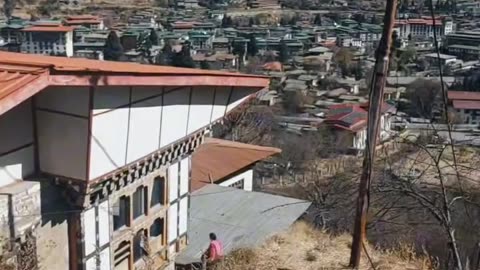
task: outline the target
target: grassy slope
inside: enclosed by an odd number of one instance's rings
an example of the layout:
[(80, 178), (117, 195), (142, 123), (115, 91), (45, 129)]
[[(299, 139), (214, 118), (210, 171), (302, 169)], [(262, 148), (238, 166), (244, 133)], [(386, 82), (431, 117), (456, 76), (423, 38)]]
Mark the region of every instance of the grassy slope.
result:
[[(279, 235), (274, 236), (261, 247), (254, 249), (243, 249), (232, 252), (220, 265), (217, 265), (215, 270), (269, 270), (273, 269), (282, 270), (294, 270), (347, 269), (350, 252), (351, 235), (332, 236), (327, 233), (316, 230), (304, 223), (300, 222), (293, 226), (289, 232)], [(409, 247), (404, 247), (394, 251), (382, 251), (367, 247), (370, 256), (376, 269), (403, 270), (431, 269), (429, 259), (418, 257)], [(368, 259), (363, 257), (361, 269), (372, 269)]]

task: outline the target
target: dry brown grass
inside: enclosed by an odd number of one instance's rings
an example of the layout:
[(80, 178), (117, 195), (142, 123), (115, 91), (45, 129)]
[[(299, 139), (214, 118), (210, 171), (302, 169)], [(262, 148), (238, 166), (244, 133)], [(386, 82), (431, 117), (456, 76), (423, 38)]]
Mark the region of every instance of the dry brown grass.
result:
[[(351, 236), (347, 235), (332, 236), (327, 233), (316, 230), (304, 222), (297, 223), (286, 233), (274, 236), (270, 239), (261, 247), (254, 249), (241, 249), (233, 252), (226, 256), (225, 260), (216, 266), (214, 270), (296, 270), (347, 269), (350, 252)], [(400, 249), (384, 250), (380, 250), (370, 247), (366, 247), (376, 269), (389, 270), (403, 270), (432, 269), (431, 264), (429, 259), (418, 255), (414, 252), (414, 249), (407, 245), (400, 245)], [(373, 269), (365, 256), (362, 260), (361, 269)]]

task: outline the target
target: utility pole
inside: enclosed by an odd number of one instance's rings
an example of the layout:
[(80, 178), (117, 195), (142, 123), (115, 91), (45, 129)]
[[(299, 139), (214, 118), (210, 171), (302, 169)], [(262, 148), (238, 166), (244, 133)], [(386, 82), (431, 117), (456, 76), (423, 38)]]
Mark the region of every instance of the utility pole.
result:
[(360, 264), (361, 252), (366, 240), (366, 232), (367, 216), (370, 199), (370, 187), (373, 169), (377, 139), (379, 132), (379, 124), (381, 116), (385, 83), (388, 71), (390, 50), (392, 42), (392, 35), (396, 14), (397, 0), (387, 0), (384, 21), (382, 37), (376, 52), (376, 61), (372, 78), (370, 91), (367, 128), (367, 138), (362, 167), (362, 173), (359, 185), (359, 190), (354, 227), (350, 261), (349, 266), (354, 269), (358, 269)]

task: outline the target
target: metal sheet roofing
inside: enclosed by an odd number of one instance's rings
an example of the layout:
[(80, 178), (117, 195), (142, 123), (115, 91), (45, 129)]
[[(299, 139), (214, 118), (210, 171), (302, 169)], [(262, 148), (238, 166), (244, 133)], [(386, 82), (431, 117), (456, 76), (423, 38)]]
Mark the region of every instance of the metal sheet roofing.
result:
[(225, 253), (244, 247), (253, 247), (261, 244), (269, 237), (286, 230), (307, 210), (311, 203), (306, 201), (258, 192), (252, 192), (210, 184), (191, 194), (191, 205), (188, 225), (189, 239), (189, 245), (176, 258), (176, 263), (187, 264), (199, 261), (203, 253), (209, 245), (209, 233), (214, 232), (223, 244)]
[(476, 101), (480, 101), (480, 92), (461, 91), (448, 91), (448, 99), (453, 100), (465, 100)]
[(205, 142), (192, 154), (192, 164), (191, 187), (192, 191), (197, 190), (210, 183), (218, 181), (227, 176), (270, 156), (282, 152), (278, 148), (253, 145), (218, 139), (211, 138), (207, 138)]

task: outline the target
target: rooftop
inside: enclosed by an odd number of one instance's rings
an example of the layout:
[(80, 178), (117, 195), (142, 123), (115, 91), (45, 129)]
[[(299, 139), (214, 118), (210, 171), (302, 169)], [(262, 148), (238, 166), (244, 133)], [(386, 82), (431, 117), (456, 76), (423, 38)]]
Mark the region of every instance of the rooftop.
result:
[(33, 26), (22, 29), (22, 31), (27, 32), (71, 32), (75, 29), (74, 28), (69, 26), (49, 25), (45, 25), (41, 26)]
[(189, 243), (185, 250), (180, 253), (176, 259), (176, 263), (183, 264), (189, 264), (195, 262), (199, 262), (203, 253), (209, 245), (208, 234), (213, 231), (223, 244), (225, 253), (244, 247), (254, 247), (261, 244), (269, 237), (277, 233), (287, 230), (307, 209), (311, 203), (306, 201), (258, 192), (251, 192), (229, 187), (225, 187), (209, 184), (191, 194), (191, 203), (190, 216), (188, 221)]
[(212, 138), (207, 138), (205, 142), (192, 154), (192, 166), (191, 187), (192, 191), (200, 188), (210, 183), (214, 183), (257, 162), (268, 157), (281, 152), (281, 150), (277, 148), (260, 146)]
[(4, 113), (48, 86), (90, 86), (95, 85), (99, 86), (112, 85), (151, 86), (155, 85), (174, 86), (220, 86), (265, 88), (270, 83), (267, 77), (206, 70), (150, 65), (122, 62), (102, 61), (86, 59), (48, 56), (5, 52), (0, 52), (0, 72), (5, 77), (0, 86), (0, 114)]

